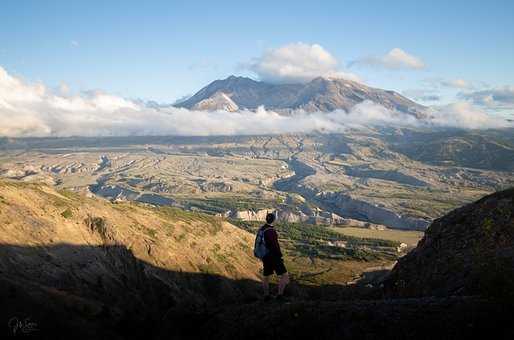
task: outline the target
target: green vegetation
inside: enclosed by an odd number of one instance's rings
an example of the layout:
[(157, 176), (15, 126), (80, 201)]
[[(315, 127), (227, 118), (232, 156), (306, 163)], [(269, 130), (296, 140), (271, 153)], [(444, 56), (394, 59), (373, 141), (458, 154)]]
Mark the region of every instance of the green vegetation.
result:
[(182, 233), (176, 237), (175, 238), (176, 241), (180, 242), (184, 240), (186, 236), (186, 234), (184, 233)]
[(148, 228), (145, 228), (144, 230), (147, 235), (154, 239), (156, 238), (156, 230)]
[(162, 226), (164, 228), (166, 236), (173, 236), (173, 234), (175, 230), (175, 226), (171, 223), (163, 223)]
[(486, 217), (483, 222), (483, 227), (487, 230), (491, 229), (494, 223), (491, 217)]
[(73, 215), (72, 211), (68, 208), (62, 212), (61, 215), (63, 217), (67, 219), (68, 219), (72, 217), (73, 217)]
[(275, 200), (265, 200), (253, 197), (245, 196), (236, 196), (224, 197), (220, 196), (218, 197), (185, 199), (180, 202), (189, 209), (197, 209), (203, 212), (210, 213), (222, 213), (228, 210), (258, 210), (273, 207), (280, 203), (280, 199)]
[(198, 266), (201, 273), (213, 275), (211, 274), (218, 274), (218, 270), (217, 270), (216, 266), (215, 266), (211, 264), (202, 264)]
[(68, 199), (63, 198), (58, 196), (59, 195), (51, 195), (44, 193), (43, 194), (48, 197), (48, 200), (52, 202), (52, 204), (59, 208), (68, 207), (71, 205)]
[(397, 256), (392, 249), (380, 251), (374, 251), (369, 248), (355, 246), (350, 248), (346, 248), (321, 244), (294, 244), (295, 255), (301, 255), (310, 257), (314, 257), (322, 259), (354, 260), (365, 261), (369, 261), (382, 259), (395, 260)]
[[(323, 225), (310, 225), (299, 223), (276, 223), (276, 228), (279, 233), (281, 238), (287, 240), (307, 242), (322, 241), (346, 241), (350, 244), (389, 247), (396, 247), (400, 243), (390, 240), (356, 237), (346, 235), (333, 231), (330, 227)], [(262, 224), (261, 222), (255, 221), (230, 220), (231, 223), (251, 233), (256, 233)]]
[(377, 230), (365, 228), (351, 227), (330, 227), (330, 229), (336, 232), (344, 235), (362, 238), (370, 238), (387, 240), (400, 242), (406, 244), (410, 246), (415, 246), (419, 240), (423, 237), (424, 233), (420, 231), (409, 231), (389, 229), (383, 230)]
[[(374, 238), (365, 238), (346, 235), (333, 231), (330, 227), (321, 225), (307, 225), (299, 223), (278, 223), (276, 227), (284, 249), (291, 256), (297, 256), (322, 259), (370, 261), (379, 259), (394, 260), (397, 256), (396, 248), (401, 243), (396, 241)], [(262, 223), (258, 222), (250, 222), (238, 220), (233, 220), (230, 222), (251, 233), (255, 234)]]
[(215, 245), (214, 243), (213, 250), (215, 253), (221, 250), (221, 246), (217, 243)]
[(79, 198), (79, 195), (76, 193), (69, 190), (63, 189), (59, 190), (58, 189), (58, 193), (67, 198), (73, 200)]
[(181, 221), (190, 225), (199, 221), (204, 223), (207, 227), (209, 232), (213, 235), (217, 234), (222, 228), (222, 219), (214, 216), (199, 212), (193, 211), (188, 211), (173, 207), (165, 206), (160, 207), (156, 207), (154, 208), (159, 214), (165, 218), (174, 221), (172, 222)]

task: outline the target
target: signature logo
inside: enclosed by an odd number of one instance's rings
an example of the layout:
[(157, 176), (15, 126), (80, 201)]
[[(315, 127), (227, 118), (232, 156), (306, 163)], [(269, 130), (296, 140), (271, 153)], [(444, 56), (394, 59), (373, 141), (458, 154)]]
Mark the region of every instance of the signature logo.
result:
[(32, 321), (30, 317), (21, 320), (16, 317), (12, 317), (8, 322), (8, 327), (13, 335), (24, 334), (29, 334), (39, 330), (38, 328), (38, 324), (36, 322)]

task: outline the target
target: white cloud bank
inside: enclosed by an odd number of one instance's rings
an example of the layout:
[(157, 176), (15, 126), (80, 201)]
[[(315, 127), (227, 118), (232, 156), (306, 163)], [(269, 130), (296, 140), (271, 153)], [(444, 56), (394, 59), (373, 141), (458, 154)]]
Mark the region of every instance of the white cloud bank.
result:
[(360, 58), (349, 63), (349, 67), (356, 66), (364, 66), (379, 67), (393, 70), (408, 69), (420, 70), (426, 67), (425, 63), (418, 57), (412, 55), (399, 48), (394, 48), (386, 54), (382, 56), (372, 56)]
[(428, 121), (432, 126), (450, 127), (470, 129), (480, 129), (497, 128), (514, 127), (514, 124), (510, 123), (504, 118), (490, 115), (477, 107), (467, 102), (459, 102), (440, 107), (431, 108), (430, 117)]
[(358, 81), (360, 80), (356, 75), (340, 71), (337, 59), (333, 56), (321, 46), (317, 44), (307, 44), (299, 42), (285, 45), (279, 48), (267, 50), (261, 57), (255, 59), (248, 67), (252, 71), (256, 73), (261, 80), (276, 83), (302, 83), (307, 82), (317, 77), (324, 77), (343, 78)]
[(18, 137), (31, 136), (37, 137), (50, 136), (119, 136), (142, 135), (230, 135), (269, 134), (322, 131), (329, 132), (341, 132), (350, 127), (358, 127), (374, 125), (399, 126), (427, 126), (470, 128), (497, 128), (510, 126), (506, 121), (489, 115), (467, 103), (455, 104), (432, 110), (429, 119), (421, 121), (411, 116), (390, 111), (383, 107), (368, 101), (356, 105), (350, 112), (338, 111), (327, 113), (318, 112), (314, 113), (297, 112), (292, 116), (285, 116), (262, 108), (255, 111), (230, 112), (222, 111), (210, 112), (173, 108), (156, 109), (143, 104), (116, 96), (98, 92), (91, 92), (79, 95), (68, 95), (55, 92), (41, 84), (30, 84), (10, 75), (0, 66), (0, 136)]

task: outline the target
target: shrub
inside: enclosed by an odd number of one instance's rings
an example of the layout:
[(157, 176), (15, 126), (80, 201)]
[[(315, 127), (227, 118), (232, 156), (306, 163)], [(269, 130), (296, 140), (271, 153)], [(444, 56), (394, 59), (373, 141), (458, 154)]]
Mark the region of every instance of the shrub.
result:
[(68, 219), (72, 217), (73, 217), (73, 215), (72, 211), (68, 208), (62, 212), (61, 215), (63, 217), (67, 219)]
[(145, 229), (145, 233), (152, 238), (155, 238), (156, 236), (156, 231), (154, 229), (146, 228)]
[(84, 222), (88, 226), (91, 231), (92, 232), (96, 232), (100, 234), (104, 239), (107, 238), (107, 230), (106, 223), (104, 219), (100, 217), (95, 217), (88, 215)]

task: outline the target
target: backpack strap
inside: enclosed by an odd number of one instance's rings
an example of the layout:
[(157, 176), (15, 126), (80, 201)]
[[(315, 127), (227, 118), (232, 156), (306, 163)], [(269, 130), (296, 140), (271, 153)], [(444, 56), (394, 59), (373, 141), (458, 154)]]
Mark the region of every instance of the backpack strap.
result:
[(272, 229), (272, 227), (269, 227), (265, 228), (261, 230), (262, 232), (263, 237), (264, 239), (264, 235), (267, 230)]
[(265, 228), (261, 230), (262, 234), (262, 240), (264, 244), (265, 242), (265, 232), (268, 230), (272, 229), (272, 227), (268, 227), (266, 228)]

